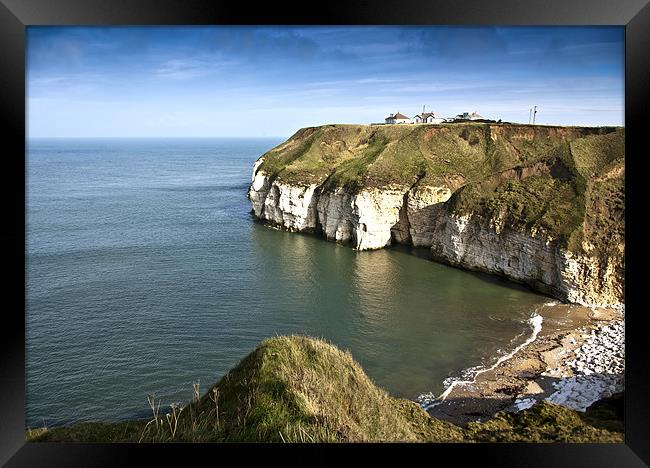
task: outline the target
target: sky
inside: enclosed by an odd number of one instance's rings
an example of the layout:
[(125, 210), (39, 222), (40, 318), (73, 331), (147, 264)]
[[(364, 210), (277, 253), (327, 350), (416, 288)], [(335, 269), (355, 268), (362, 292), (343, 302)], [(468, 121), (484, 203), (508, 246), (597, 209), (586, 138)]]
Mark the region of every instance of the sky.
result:
[(398, 111), (412, 118), (425, 107), (445, 118), (473, 110), (490, 119), (528, 123), (530, 107), (537, 106), (536, 123), (559, 125), (624, 125), (624, 27), (464, 27), (442, 26), (412, 27), (242, 27), (238, 26), (164, 27), (27, 27), (27, 130), (30, 137), (287, 137), (302, 127), (338, 123), (375, 123)]

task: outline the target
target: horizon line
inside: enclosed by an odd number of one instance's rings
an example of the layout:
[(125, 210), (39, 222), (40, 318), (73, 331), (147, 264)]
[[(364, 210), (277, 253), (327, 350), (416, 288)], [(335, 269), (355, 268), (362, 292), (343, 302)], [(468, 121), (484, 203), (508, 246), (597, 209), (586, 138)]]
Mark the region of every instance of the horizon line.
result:
[(68, 138), (81, 139), (98, 139), (102, 138), (109, 139), (115, 139), (119, 138), (124, 139), (136, 139), (140, 138), (144, 139), (148, 138), (165, 139), (176, 139), (199, 138), (209, 139), (212, 138), (261, 138), (286, 138), (288, 137), (283, 135), (279, 136), (208, 136), (194, 136), (190, 135), (186, 136), (150, 136), (146, 135), (136, 136), (127, 136), (113, 135), (111, 136), (26, 136), (26, 140), (33, 139), (64, 139)]

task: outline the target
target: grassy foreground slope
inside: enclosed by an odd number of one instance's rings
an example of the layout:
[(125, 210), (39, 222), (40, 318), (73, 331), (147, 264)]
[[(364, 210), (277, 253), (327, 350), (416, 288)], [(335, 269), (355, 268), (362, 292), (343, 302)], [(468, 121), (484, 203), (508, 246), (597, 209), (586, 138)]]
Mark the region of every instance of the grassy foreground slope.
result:
[(206, 393), (181, 409), (177, 408), (165, 414), (162, 410), (155, 419), (117, 423), (81, 423), (74, 426), (44, 430), (28, 431), (27, 438), (32, 441), (123, 442), (414, 442), (533, 441), (623, 442), (622, 429), (614, 423), (600, 427), (593, 421), (585, 419), (572, 410), (545, 403), (514, 416), (500, 415), (484, 424), (476, 423), (465, 429), (430, 417), (414, 402), (392, 397), (373, 383), (348, 353), (320, 340), (299, 336), (285, 336), (267, 339)]
[(576, 253), (618, 255), (624, 239), (624, 129), (619, 127), (563, 127), (522, 125), (506, 123), (452, 123), (439, 125), (329, 125), (301, 129), (285, 142), (265, 153), (259, 169), (275, 180), (296, 185), (318, 184), (326, 191), (340, 186), (353, 193), (367, 188), (399, 185), (407, 188), (414, 185), (445, 186), (455, 192), (446, 209), (459, 215), (471, 213), (521, 229), (543, 233)]

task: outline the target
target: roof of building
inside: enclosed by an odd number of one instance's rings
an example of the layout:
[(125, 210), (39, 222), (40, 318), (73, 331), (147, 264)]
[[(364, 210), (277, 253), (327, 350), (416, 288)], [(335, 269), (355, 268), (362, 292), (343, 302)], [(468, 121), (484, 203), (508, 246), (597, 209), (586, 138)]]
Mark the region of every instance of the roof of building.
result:
[(399, 119), (408, 119), (410, 118), (398, 112), (397, 113), (388, 117), (388, 118)]
[(474, 111), (470, 113), (466, 112), (457, 115), (456, 118), (470, 118), (474, 117), (483, 118), (482, 116)]
[(429, 117), (437, 118), (437, 115), (434, 113), (436, 112), (424, 112), (426, 113), (419, 114), (414, 117), (420, 117), (424, 119), (428, 118)]

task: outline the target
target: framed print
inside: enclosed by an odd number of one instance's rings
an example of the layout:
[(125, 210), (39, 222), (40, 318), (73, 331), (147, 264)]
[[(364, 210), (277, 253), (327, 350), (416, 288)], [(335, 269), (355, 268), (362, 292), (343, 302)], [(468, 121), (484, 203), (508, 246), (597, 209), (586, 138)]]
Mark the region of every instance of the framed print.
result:
[(218, 2), (2, 1), (2, 80), (9, 221), (5, 233), (9, 266), (5, 286), (11, 300), (2, 355), (2, 462), (9, 466), (114, 465), (144, 449), (153, 464), (193, 451), (267, 451), (284, 455), (284, 449), (340, 455), (339, 449), (378, 453), (390, 450), (476, 459), (500, 466), (644, 466), (650, 459), (647, 443), (648, 389), (640, 302), (641, 156), (644, 142), (641, 120), (647, 104), (649, 8), (643, 0), (606, 5), (579, 0), (547, 3), (501, 1), (488, 7), (483, 2), (329, 3), (312, 12), (277, 4), (258, 7)]

